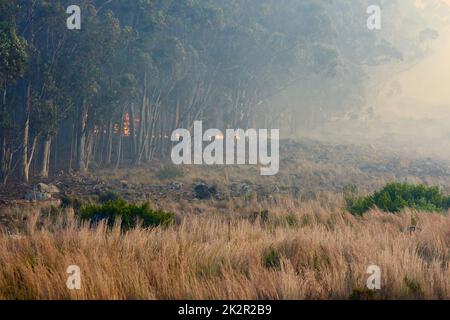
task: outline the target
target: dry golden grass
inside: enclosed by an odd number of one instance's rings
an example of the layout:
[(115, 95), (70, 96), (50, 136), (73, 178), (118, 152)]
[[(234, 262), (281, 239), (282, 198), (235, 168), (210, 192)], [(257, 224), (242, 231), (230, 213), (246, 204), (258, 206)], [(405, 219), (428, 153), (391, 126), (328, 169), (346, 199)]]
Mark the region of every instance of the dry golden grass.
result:
[[(450, 219), (447, 215), (407, 212), (396, 215), (372, 211), (360, 219), (340, 210), (336, 199), (303, 203), (290, 199), (275, 199), (268, 204), (239, 202), (211, 206), (208, 214), (195, 210), (205, 204), (189, 207), (180, 223), (173, 227), (147, 230), (139, 228), (123, 233), (116, 227), (109, 231), (103, 224), (94, 228), (79, 223), (70, 209), (52, 218), (41, 219), (38, 212), (31, 212), (24, 229), (13, 235), (3, 232), (0, 236), (0, 298), (5, 299), (347, 299), (352, 297), (386, 299), (450, 299)], [(367, 280), (366, 269), (371, 263), (380, 266), (382, 273), (382, 289), (373, 295), (364, 289)], [(81, 269), (81, 290), (68, 290), (66, 268), (70, 265), (78, 265)], [(413, 214), (420, 229), (413, 233), (405, 231), (411, 224)], [(257, 216), (251, 212), (263, 207), (269, 210), (269, 217)], [(177, 204), (173, 208), (179, 210), (183, 204)]]

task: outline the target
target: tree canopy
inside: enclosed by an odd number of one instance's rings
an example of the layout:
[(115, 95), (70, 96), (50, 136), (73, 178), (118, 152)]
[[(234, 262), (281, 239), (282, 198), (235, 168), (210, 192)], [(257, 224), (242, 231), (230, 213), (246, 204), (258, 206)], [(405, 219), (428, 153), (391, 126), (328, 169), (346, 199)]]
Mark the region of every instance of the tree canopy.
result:
[[(310, 0), (80, 0), (82, 30), (69, 30), (66, 26), (68, 1), (58, 0), (0, 0), (0, 87), (3, 95), (0, 126), (1, 150), (1, 176), (4, 182), (15, 170), (26, 183), (30, 173), (46, 176), (53, 170), (78, 170), (83, 172), (96, 165), (117, 166), (126, 161), (137, 164), (168, 155), (170, 132), (179, 127), (190, 128), (194, 120), (201, 119), (212, 126), (242, 128), (260, 126), (283, 126), (292, 133), (300, 126), (311, 126), (332, 115), (363, 107), (367, 96), (366, 87), (373, 69), (392, 68), (400, 64), (411, 63), (426, 52), (425, 45), (411, 49), (401, 26), (388, 19), (405, 7), (398, 1), (381, 1), (388, 32), (373, 32), (366, 28), (368, 2)], [(418, 27), (408, 34), (407, 39), (430, 39), (438, 35), (417, 13)]]

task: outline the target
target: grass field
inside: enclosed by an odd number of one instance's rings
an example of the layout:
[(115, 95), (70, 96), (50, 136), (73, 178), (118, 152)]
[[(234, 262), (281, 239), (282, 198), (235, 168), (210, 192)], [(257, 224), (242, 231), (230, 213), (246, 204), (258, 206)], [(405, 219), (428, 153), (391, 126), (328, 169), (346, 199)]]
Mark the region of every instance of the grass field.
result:
[[(57, 201), (48, 203), (18, 201), (22, 191), (11, 185), (1, 190), (2, 199), (14, 201), (0, 203), (0, 299), (450, 299), (450, 218), (445, 210), (440, 213), (420, 212), (407, 209), (395, 214), (373, 210), (361, 216), (353, 216), (347, 211), (344, 197), (346, 185), (357, 185), (359, 195), (364, 195), (393, 181), (406, 181), (440, 186), (443, 193), (449, 195), (450, 172), (445, 163), (426, 159), (411, 158), (373, 149), (361, 150), (344, 146), (330, 146), (310, 142), (298, 145), (286, 145), (278, 176), (263, 179), (255, 167), (184, 167), (180, 171), (160, 163), (136, 168), (122, 167), (117, 170), (98, 170), (87, 176), (66, 174), (43, 182), (56, 184), (62, 190), (56, 199), (66, 196), (88, 203), (98, 203), (110, 191), (132, 203), (150, 202), (153, 208), (175, 213), (176, 223), (170, 226), (146, 229), (139, 227), (126, 231), (109, 227), (101, 223), (96, 226), (80, 221), (77, 208), (61, 208)], [(220, 196), (204, 200), (197, 199), (192, 188), (199, 180), (217, 188)], [(370, 265), (379, 266), (381, 273), (381, 290), (367, 290), (366, 283), (370, 275), (365, 273)], [(81, 290), (69, 290), (66, 284), (69, 274), (65, 271), (72, 265), (80, 266)]]
[[(40, 211), (36, 209), (9, 208), (7, 213), (21, 222), (14, 231), (1, 232), (0, 240), (0, 299), (401, 299), (450, 299), (450, 217), (442, 214), (406, 211), (400, 214), (384, 213), (374, 210), (362, 217), (355, 217), (341, 209), (343, 200), (332, 195), (320, 201), (300, 202), (288, 197), (280, 197), (264, 203), (248, 200), (229, 200), (223, 203), (184, 204), (186, 213), (174, 226), (149, 229), (136, 228), (124, 233), (117, 227), (110, 229), (103, 224), (94, 227), (79, 222), (71, 209)], [(377, 265), (381, 268), (382, 289), (375, 291), (366, 290), (368, 265)], [(81, 290), (69, 290), (66, 286), (67, 276), (66, 270), (69, 265), (78, 265), (81, 270)], [(408, 230), (413, 220), (417, 228), (414, 233)]]

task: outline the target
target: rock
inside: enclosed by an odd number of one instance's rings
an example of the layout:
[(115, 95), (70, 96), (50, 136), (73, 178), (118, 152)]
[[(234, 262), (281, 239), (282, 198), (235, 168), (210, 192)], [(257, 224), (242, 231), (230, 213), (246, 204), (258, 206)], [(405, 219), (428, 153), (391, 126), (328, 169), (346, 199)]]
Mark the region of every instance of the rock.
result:
[(42, 183), (38, 183), (35, 187), (35, 191), (42, 193), (46, 193), (53, 194), (58, 193), (60, 192), (59, 188), (52, 184), (47, 185), (47, 184)]
[(168, 185), (167, 184), (167, 188), (171, 190), (175, 190), (178, 191), (182, 189), (183, 185), (183, 183), (178, 182), (174, 182), (172, 183)]
[(218, 195), (218, 191), (216, 187), (214, 186), (208, 186), (207, 184), (203, 183), (198, 183), (194, 185), (194, 190), (196, 198), (200, 200), (206, 200)]
[(247, 195), (251, 193), (252, 192), (252, 188), (251, 185), (250, 185), (246, 183), (242, 183), (239, 188), (239, 191), (241, 195)]
[(246, 196), (251, 194), (256, 191), (256, 190), (258, 186), (253, 186), (248, 183), (245, 182), (241, 183), (234, 183), (232, 184), (228, 187), (229, 195), (233, 197), (237, 197)]
[(105, 187), (104, 186), (100, 184), (95, 184), (97, 185), (94, 185), (93, 189), (94, 191), (99, 192), (104, 191)]
[(25, 200), (30, 201), (43, 201), (51, 199), (52, 197), (51, 193), (40, 192), (35, 190), (31, 190), (25, 194)]
[(52, 198), (52, 194), (55, 194), (60, 192), (59, 188), (52, 184), (47, 185), (43, 183), (39, 183), (36, 185), (29, 191), (25, 194), (24, 199), (28, 201), (42, 201), (49, 200)]

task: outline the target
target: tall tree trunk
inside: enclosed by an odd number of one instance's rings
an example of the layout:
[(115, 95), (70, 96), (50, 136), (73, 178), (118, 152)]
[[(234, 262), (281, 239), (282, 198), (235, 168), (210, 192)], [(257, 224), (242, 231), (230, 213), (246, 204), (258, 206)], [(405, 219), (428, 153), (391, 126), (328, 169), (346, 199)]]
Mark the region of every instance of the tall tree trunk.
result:
[[(7, 177), (9, 169), (8, 161), (7, 163), (6, 138), (6, 132), (5, 132), (3, 127), (0, 127), (0, 178), (3, 184), (6, 184)], [(6, 114), (6, 83), (5, 81), (4, 88), (2, 98), (2, 106), (1, 110), (2, 116)]]
[(25, 116), (22, 135), (22, 147), (21, 151), (20, 172), (20, 178), (23, 183), (28, 184), (29, 182), (29, 171), (31, 159), (29, 159), (28, 151), (29, 149), (29, 127), (30, 123), (31, 103), (31, 85), (28, 81), (26, 92), (26, 96)]
[(44, 178), (48, 178), (49, 174), (50, 156), (51, 146), (52, 142), (52, 138), (48, 136), (49, 137), (46, 137), (43, 143), (41, 157), (40, 170), (39, 175)]
[(113, 123), (112, 118), (109, 122), (108, 129), (108, 139), (107, 144), (106, 159), (106, 163), (107, 165), (111, 165), (112, 161), (112, 151), (113, 133)]
[(147, 126), (147, 115), (148, 111), (147, 110), (148, 106), (147, 87), (147, 71), (144, 74), (144, 90), (142, 100), (141, 108), (139, 116), (140, 117), (139, 128), (137, 136), (134, 164), (139, 164), (141, 163), (147, 137), (145, 130)]
[(28, 156), (28, 160), (26, 165), (24, 169), (24, 181), (27, 181), (24, 183), (28, 183), (29, 181), (29, 175), (31, 164), (32, 164), (33, 156), (35, 152), (37, 144), (38, 138), (38, 136), (35, 136), (32, 143), (30, 153)]
[(93, 153), (93, 149), (95, 141), (95, 135), (93, 132), (89, 132), (89, 134), (85, 134), (86, 138), (86, 142), (85, 161), (85, 170), (88, 171), (90, 163), (91, 158)]
[(105, 142), (104, 144), (105, 139), (104, 130), (103, 125), (100, 129), (99, 133), (95, 134), (95, 141), (93, 151), (94, 159), (95, 159), (97, 163), (101, 164), (103, 163), (103, 159), (105, 147)]
[[(58, 135), (55, 135), (54, 141), (53, 144), (54, 148), (53, 149), (53, 156), (54, 154), (53, 161), (53, 172), (56, 172), (58, 168), (58, 149), (57, 150), (58, 142)], [(51, 151), (49, 154), (49, 158), (51, 155)], [(50, 160), (49, 161), (50, 163)], [(49, 167), (50, 169), (50, 166)]]
[(74, 156), (74, 151), (76, 144), (77, 146), (76, 137), (76, 121), (73, 121), (72, 125), (71, 136), (70, 154), (69, 159), (68, 171), (69, 173), (72, 169), (72, 163)]
[(135, 118), (135, 114), (134, 105), (132, 102), (130, 105), (130, 127), (131, 145), (131, 153), (134, 155), (136, 152), (136, 142), (137, 144), (136, 137)]
[(4, 185), (6, 182), (5, 178), (7, 175), (8, 168), (6, 158), (6, 140), (2, 133), (0, 131), (0, 178)]
[(123, 139), (122, 139), (124, 128), (123, 122), (124, 115), (126, 108), (123, 108), (120, 119), (120, 128), (118, 140), (117, 149), (117, 156), (116, 160), (115, 169), (113, 170), (117, 170), (119, 167), (122, 154), (122, 145)]
[(77, 150), (77, 170), (83, 173), (87, 172), (85, 146), (86, 148), (86, 125), (88, 116), (86, 102), (84, 98), (81, 108), (81, 111), (79, 115), (78, 126)]

